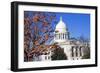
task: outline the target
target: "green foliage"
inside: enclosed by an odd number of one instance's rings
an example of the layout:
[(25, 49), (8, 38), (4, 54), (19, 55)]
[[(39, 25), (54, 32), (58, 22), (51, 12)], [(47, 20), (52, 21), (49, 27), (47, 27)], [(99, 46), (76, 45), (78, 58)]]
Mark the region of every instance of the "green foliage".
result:
[(83, 55), (82, 59), (89, 59), (90, 57), (90, 48), (88, 48), (88, 51)]
[(83, 59), (89, 59), (90, 57), (90, 53), (85, 54), (82, 58)]
[(52, 60), (67, 60), (67, 58), (66, 54), (65, 54), (63, 49), (59, 47), (60, 48), (56, 48), (54, 51), (54, 54), (51, 56)]
[[(48, 43), (53, 39), (53, 35), (50, 34), (53, 34), (54, 30), (51, 25), (53, 21), (54, 23), (56, 19), (56, 17), (55, 13), (43, 12), (26, 11), (24, 11), (24, 61), (32, 61), (32, 59), (34, 54), (36, 55), (41, 54), (41, 51), (45, 50), (40, 46), (43, 45), (44, 45)], [(33, 44), (30, 44), (31, 43)]]

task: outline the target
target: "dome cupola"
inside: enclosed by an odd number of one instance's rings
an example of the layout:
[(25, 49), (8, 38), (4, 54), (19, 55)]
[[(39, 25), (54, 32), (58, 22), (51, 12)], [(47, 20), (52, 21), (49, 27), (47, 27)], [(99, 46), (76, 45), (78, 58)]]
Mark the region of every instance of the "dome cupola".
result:
[(56, 26), (55, 31), (56, 32), (62, 32), (63, 33), (68, 31), (66, 31), (67, 29), (66, 24), (62, 21), (62, 17), (60, 17), (60, 20)]
[(61, 16), (60, 19), (60, 20), (56, 26), (55, 31), (55, 33), (54, 31), (55, 35), (54, 40), (57, 42), (66, 42), (66, 39), (67, 41), (69, 37), (69, 33), (65, 23), (63, 21)]

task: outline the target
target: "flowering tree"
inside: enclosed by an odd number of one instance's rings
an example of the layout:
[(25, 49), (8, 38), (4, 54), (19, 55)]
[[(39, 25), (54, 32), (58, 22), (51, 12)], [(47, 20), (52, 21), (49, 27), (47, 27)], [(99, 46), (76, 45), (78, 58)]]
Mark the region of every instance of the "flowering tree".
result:
[(41, 53), (47, 49), (48, 48), (43, 49), (45, 48), (41, 45), (50, 45), (50, 43), (49, 43), (53, 38), (54, 35), (53, 34), (54, 30), (51, 24), (55, 22), (56, 16), (54, 13), (46, 12), (37, 12), (29, 11), (25, 11), (24, 14), (24, 61), (32, 61), (32, 58), (34, 54), (36, 55), (40, 55)]
[(53, 61), (54, 60), (67, 60), (67, 57), (65, 53), (64, 54), (64, 49), (62, 48), (58, 45), (56, 44), (58, 43), (54, 43), (52, 46), (56, 49), (52, 50), (54, 51), (51, 57)]

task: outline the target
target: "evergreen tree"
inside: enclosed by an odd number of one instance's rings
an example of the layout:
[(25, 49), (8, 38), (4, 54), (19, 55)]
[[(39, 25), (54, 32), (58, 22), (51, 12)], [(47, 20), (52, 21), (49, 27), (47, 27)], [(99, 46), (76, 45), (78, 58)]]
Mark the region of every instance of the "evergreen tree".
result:
[(67, 60), (67, 58), (66, 54), (65, 54), (63, 49), (61, 47), (57, 47), (54, 51), (52, 57), (51, 55), (52, 60)]

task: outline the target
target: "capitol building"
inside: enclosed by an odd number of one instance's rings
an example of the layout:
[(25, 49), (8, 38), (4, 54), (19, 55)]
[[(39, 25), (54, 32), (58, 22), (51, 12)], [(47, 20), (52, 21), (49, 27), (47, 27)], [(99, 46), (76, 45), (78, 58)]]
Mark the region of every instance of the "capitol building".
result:
[[(64, 51), (65, 55), (66, 53), (67, 59), (68, 60), (77, 60), (82, 59), (82, 55), (83, 57), (86, 52), (88, 46), (87, 43), (83, 43), (77, 40), (70, 39), (70, 32), (68, 30), (68, 26), (67, 28), (66, 23), (63, 22), (62, 17), (60, 17), (60, 20), (56, 26), (55, 29), (54, 36), (55, 34), (53, 42), (58, 44)], [(46, 55), (43, 54), (38, 57), (38, 60), (45, 61), (51, 61), (51, 57), (52, 53), (50, 49), (46, 52), (50, 52)]]

